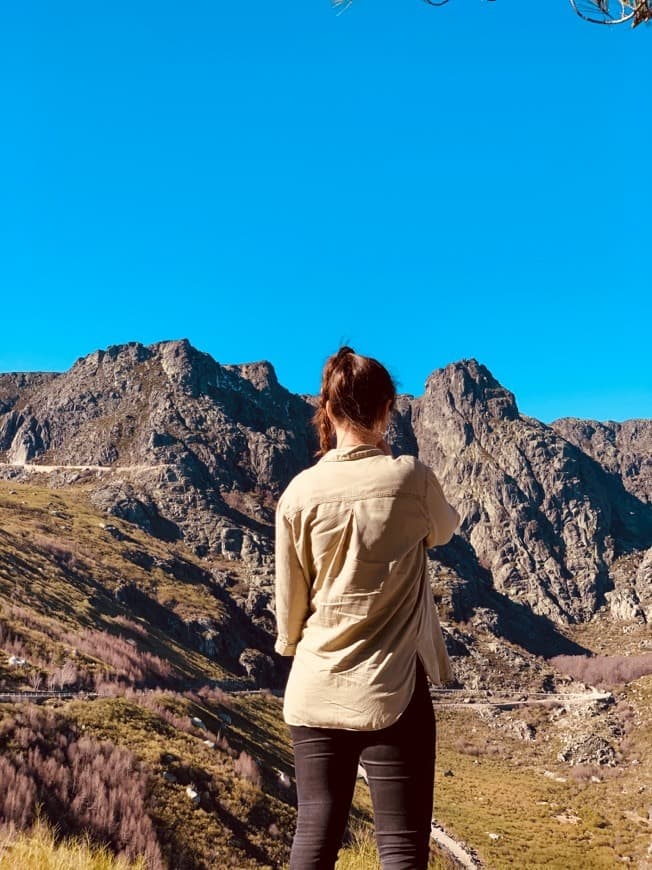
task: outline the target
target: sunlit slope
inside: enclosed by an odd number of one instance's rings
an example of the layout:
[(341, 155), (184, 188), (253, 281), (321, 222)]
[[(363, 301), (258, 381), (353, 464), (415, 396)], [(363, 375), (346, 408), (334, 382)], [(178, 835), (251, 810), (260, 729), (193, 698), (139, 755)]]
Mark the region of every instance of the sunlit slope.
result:
[[(30, 683), (39, 671), (44, 689), (54, 669), (72, 658), (79, 674), (78, 687), (92, 688), (100, 680), (123, 678), (139, 686), (167, 684), (179, 688), (193, 683), (236, 676), (247, 677), (237, 658), (248, 646), (256, 643), (258, 633), (221, 585), (222, 566), (201, 561), (178, 542), (166, 543), (148, 535), (136, 526), (102, 514), (92, 507), (83, 488), (50, 490), (44, 487), (0, 480), (0, 613), (4, 650), (26, 660), (22, 668), (8, 668), (6, 655), (0, 659), (0, 676), (8, 686)], [(132, 647), (131, 666), (124, 660), (125, 640)], [(230, 574), (237, 574), (238, 565), (228, 564)], [(123, 643), (110, 641), (121, 634)]]

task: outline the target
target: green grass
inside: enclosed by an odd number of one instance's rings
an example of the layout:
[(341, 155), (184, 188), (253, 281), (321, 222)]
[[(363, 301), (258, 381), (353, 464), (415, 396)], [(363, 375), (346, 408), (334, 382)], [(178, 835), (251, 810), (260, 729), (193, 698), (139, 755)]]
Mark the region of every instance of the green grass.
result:
[[(635, 862), (645, 859), (652, 829), (646, 817), (652, 789), (652, 676), (640, 678), (627, 686), (623, 697), (635, 707), (639, 723), (631, 733), (629, 746), (616, 769), (600, 769), (601, 782), (574, 780), (569, 764), (557, 762), (556, 755), (560, 745), (549, 722), (545, 729), (546, 714), (540, 715), (539, 737), (529, 744), (490, 729), (475, 715), (467, 712), (438, 709), (438, 752), (435, 788), (435, 815), (451, 834), (473, 846), (488, 866), (495, 870), (514, 866), (566, 870), (570, 867), (608, 868), (625, 859)], [(483, 752), (477, 756), (453, 749), (459, 734), (465, 733), (480, 746), (491, 747), (492, 739), (502, 746), (500, 753)], [(544, 776), (545, 769), (567, 780), (560, 783)], [(543, 740), (540, 733), (548, 731), (549, 740)], [(499, 834), (499, 840), (490, 839), (489, 833)], [(445, 770), (452, 770), (452, 776), (444, 776)], [(520, 711), (516, 716), (524, 718), (528, 715)]]
[[(273, 867), (285, 859), (294, 825), (295, 811), (287, 802), (289, 797), (278, 783), (276, 768), (288, 769), (289, 748), (279, 735), (268, 729), (266, 723), (280, 718), (277, 698), (266, 702), (273, 707), (260, 717), (261, 703), (259, 699), (249, 705), (243, 700), (230, 710), (235, 725), (226, 730), (233, 753), (204, 745), (202, 737), (181, 732), (160, 719), (156, 714), (122, 698), (69, 702), (64, 711), (96, 739), (107, 739), (128, 748), (144, 761), (151, 774), (151, 788), (156, 826), (163, 834), (164, 851), (170, 856), (192, 855), (194, 860), (206, 862), (206, 866), (227, 867), (234, 861), (241, 868)], [(260, 764), (263, 777), (262, 789), (239, 777), (235, 770), (233, 756), (248, 751)], [(210, 729), (215, 722), (219, 707), (212, 704), (202, 705), (186, 702), (185, 716), (200, 716)], [(198, 808), (192, 805), (184, 791), (191, 782), (206, 796)], [(179, 780), (173, 784), (162, 779), (164, 770), (171, 771)], [(174, 762), (162, 763), (165, 754), (174, 756)], [(274, 824), (279, 833), (269, 830)]]
[[(382, 870), (372, 830), (366, 827), (355, 827), (352, 832), (352, 842), (341, 850), (336, 865), (336, 870)], [(427, 870), (453, 870), (458, 865), (433, 846)]]
[[(256, 695), (233, 699), (229, 712), (234, 722), (225, 728), (218, 716), (224, 706), (217, 701), (196, 702), (171, 694), (157, 699), (176, 715), (187, 719), (198, 715), (215, 734), (221, 729), (230, 746), (212, 749), (203, 744), (204, 734), (191, 735), (172, 726), (155, 712), (125, 697), (47, 702), (97, 740), (109, 740), (132, 751), (146, 767), (151, 784), (152, 815), (165, 855), (186, 860), (186, 866), (260, 868), (278, 866), (287, 857), (295, 815), (291, 796), (278, 784), (278, 769), (292, 774), (291, 756), (278, 699)], [(157, 567), (147, 570), (129, 560), (128, 551), (139, 550), (162, 562), (178, 559), (205, 569), (207, 565), (183, 549), (182, 544), (157, 541), (129, 523), (103, 515), (91, 506), (83, 487), (52, 490), (36, 485), (0, 481), (0, 617), (29, 647), (34, 660), (61, 662), (67, 658), (91, 671), (103, 667), (100, 649), (97, 660), (75, 649), (74, 636), (86, 627), (130, 635), (130, 629), (116, 624), (116, 618), (134, 616), (116, 601), (113, 592), (120, 583), (131, 582), (149, 593), (178, 601), (178, 615), (209, 615), (219, 622), (223, 606), (205, 583), (187, 581)], [(147, 633), (131, 632), (139, 648), (171, 662), (180, 677), (205, 683), (231, 676), (219, 663), (167, 635), (165, 631), (146, 625)], [(262, 789), (238, 775), (234, 764), (240, 752), (247, 752), (260, 763), (263, 781)], [(25, 688), (33, 668), (8, 668), (5, 654), (0, 656), (0, 676), (8, 687)], [(194, 782), (204, 794), (200, 807), (194, 807), (186, 793), (186, 785)], [(107, 522), (119, 528), (127, 540), (118, 541), (100, 527)], [(0, 705), (0, 716), (12, 716), (13, 705)], [(162, 776), (165, 769), (176, 774), (178, 782), (167, 782)], [(165, 753), (173, 754), (175, 761), (163, 765)]]

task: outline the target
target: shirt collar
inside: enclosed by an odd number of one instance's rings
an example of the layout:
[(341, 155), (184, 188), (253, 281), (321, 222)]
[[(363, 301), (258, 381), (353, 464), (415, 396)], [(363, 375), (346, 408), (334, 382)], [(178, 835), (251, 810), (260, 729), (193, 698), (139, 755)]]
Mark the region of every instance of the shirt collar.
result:
[(321, 457), (320, 462), (337, 461), (347, 461), (379, 455), (383, 455), (383, 451), (379, 448), (370, 444), (359, 444), (348, 447), (331, 449)]

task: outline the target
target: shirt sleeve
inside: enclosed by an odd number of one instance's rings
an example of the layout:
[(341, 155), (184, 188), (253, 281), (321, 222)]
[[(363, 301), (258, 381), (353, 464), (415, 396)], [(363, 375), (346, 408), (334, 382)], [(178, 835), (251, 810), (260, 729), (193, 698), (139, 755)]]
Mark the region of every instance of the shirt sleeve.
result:
[(428, 548), (445, 544), (449, 542), (455, 530), (459, 526), (461, 519), (459, 513), (447, 502), (438, 479), (430, 468), (426, 466), (426, 505), (430, 526), (429, 532), (426, 538), (426, 544)]
[(284, 656), (293, 656), (302, 634), (304, 624), (309, 612), (309, 582), (305, 575), (297, 554), (291, 526), (279, 503), (276, 510), (275, 530), (276, 534), (275, 547), (275, 581), (277, 638), (274, 648), (277, 653)]

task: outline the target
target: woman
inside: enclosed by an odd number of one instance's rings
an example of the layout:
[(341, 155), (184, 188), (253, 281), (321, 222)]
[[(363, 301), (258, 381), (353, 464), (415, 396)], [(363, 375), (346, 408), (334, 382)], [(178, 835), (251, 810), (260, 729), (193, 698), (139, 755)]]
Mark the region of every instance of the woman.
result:
[(432, 470), (411, 455), (393, 458), (384, 436), (397, 395), (391, 376), (377, 360), (359, 355), (346, 345), (326, 361), (318, 407), (313, 420), (320, 437), (319, 462), (297, 475), (282, 494), (276, 511), (276, 565), (277, 653), (294, 657), (285, 693), (284, 718), (289, 725), (294, 749), (299, 816), (291, 853), (290, 870), (333, 869), (347, 822), (360, 760), (365, 767), (373, 804), (376, 838), (384, 870), (420, 870), (427, 867), (434, 784), (435, 722), (426, 676), (439, 685), (453, 677), (427, 575), (426, 548), (448, 542), (461, 518), (448, 503)]

